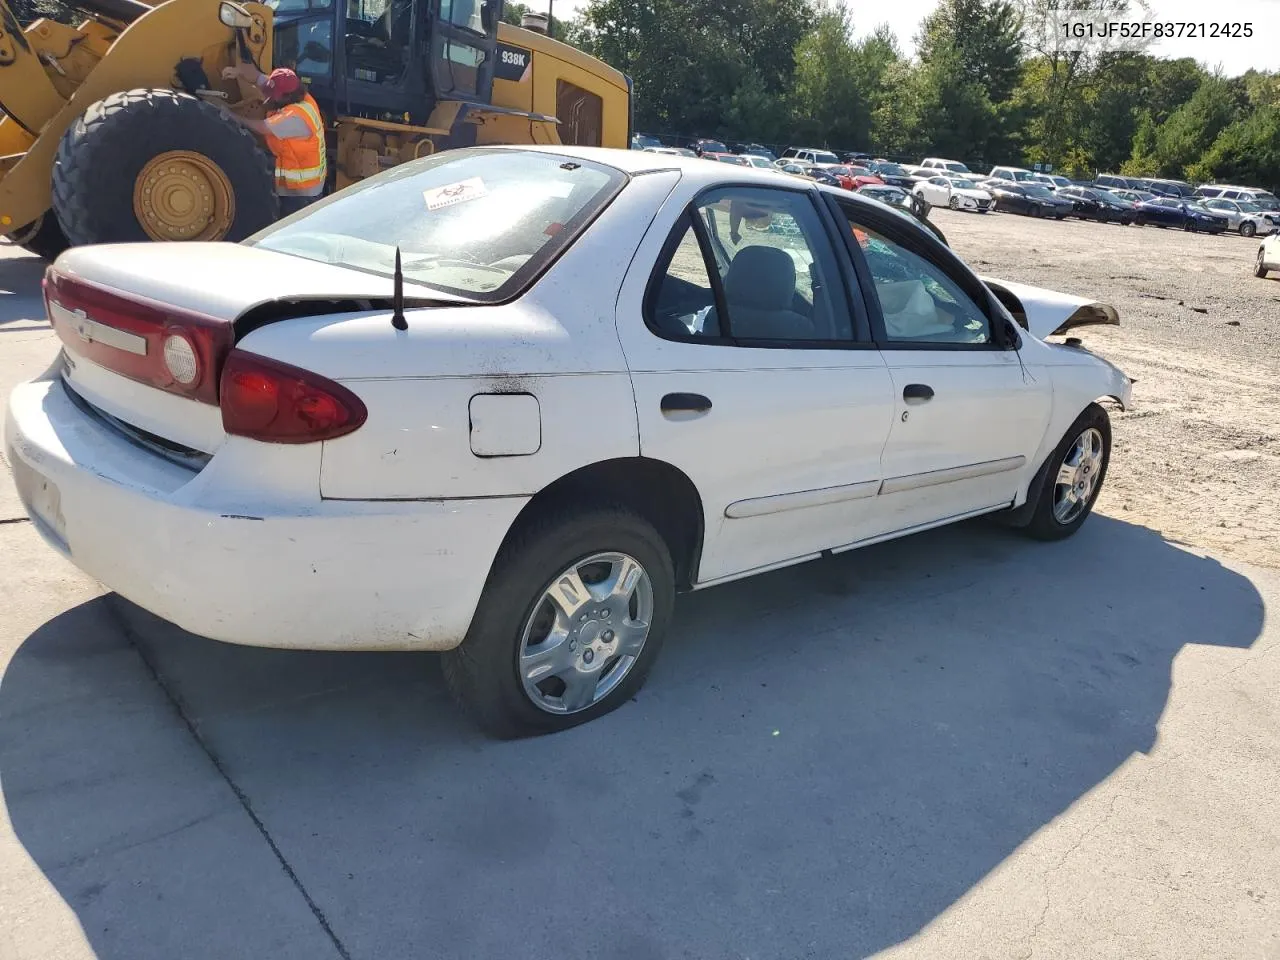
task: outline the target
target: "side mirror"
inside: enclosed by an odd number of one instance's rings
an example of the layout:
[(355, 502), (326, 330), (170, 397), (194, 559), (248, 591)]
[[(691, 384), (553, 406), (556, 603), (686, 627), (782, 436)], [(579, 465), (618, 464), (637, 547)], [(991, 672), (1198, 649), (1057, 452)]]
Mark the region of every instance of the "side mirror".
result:
[(254, 20), (251, 14), (243, 7), (231, 0), (223, 0), (219, 7), (218, 16), (221, 23), (225, 26), (236, 29), (248, 29), (254, 25)]
[(492, 0), (483, 0), (480, 6), (480, 13), (482, 26), (486, 34), (491, 33), (494, 29), (494, 12)]

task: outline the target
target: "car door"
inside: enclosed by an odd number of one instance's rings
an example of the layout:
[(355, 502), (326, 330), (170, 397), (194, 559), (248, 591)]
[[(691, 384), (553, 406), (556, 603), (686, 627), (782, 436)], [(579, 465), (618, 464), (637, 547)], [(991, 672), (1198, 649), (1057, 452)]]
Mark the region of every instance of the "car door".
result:
[(1016, 345), (1022, 342), (986, 287), (946, 247), (919, 231), (879, 213), (832, 198), (857, 241), (847, 245), (866, 298), (871, 328), (892, 379), (894, 407), (890, 434), (880, 460), (884, 481), (879, 499), (878, 534), (907, 530), (985, 512), (1012, 504), (1041, 443), (1051, 415), (1052, 389), (1048, 373), (1026, 366)]
[(888, 367), (870, 339), (865, 309), (849, 260), (837, 254), (835, 227), (816, 190), (797, 181), (796, 187), (724, 186), (672, 199), (655, 220), (633, 260), (618, 302), (616, 323), (634, 386), (642, 455), (669, 463), (689, 477), (702, 499), (705, 537), (696, 580), (700, 585), (764, 569), (863, 538), (874, 525), (873, 503), (880, 486), (880, 455), (888, 436), (894, 405)]

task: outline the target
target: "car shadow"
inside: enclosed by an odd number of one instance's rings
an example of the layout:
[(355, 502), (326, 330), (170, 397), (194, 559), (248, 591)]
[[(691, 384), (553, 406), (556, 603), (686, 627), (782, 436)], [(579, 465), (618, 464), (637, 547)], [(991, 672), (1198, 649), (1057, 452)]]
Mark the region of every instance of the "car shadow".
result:
[(49, 326), (44, 320), (44, 307), (41, 294), (41, 281), (48, 263), (34, 255), (15, 254), (11, 256), (0, 257), (0, 333), (25, 332), (30, 328), (37, 330), (48, 330)]
[[(1249, 579), (1129, 523), (1096, 515), (1073, 540), (1046, 546), (980, 522), (922, 535), (683, 597), (666, 647), (641, 695), (607, 718), (555, 736), (505, 744), (484, 739), (452, 707), (432, 655), (299, 653), (239, 648), (194, 638), (113, 597), (78, 606), (41, 627), (20, 647), (0, 687), (0, 780), (12, 825), (28, 854), (76, 914), (103, 960), (288, 955), (276, 888), (284, 874), (261, 836), (212, 816), (220, 781), (193, 734), (231, 781), (350, 958), (430, 955), (434, 958), (866, 957), (916, 934), (1031, 836), (1156, 740), (1174, 659), (1189, 643), (1247, 648), (1262, 630), (1264, 603)], [(181, 720), (115, 630), (123, 623), (180, 708)]]

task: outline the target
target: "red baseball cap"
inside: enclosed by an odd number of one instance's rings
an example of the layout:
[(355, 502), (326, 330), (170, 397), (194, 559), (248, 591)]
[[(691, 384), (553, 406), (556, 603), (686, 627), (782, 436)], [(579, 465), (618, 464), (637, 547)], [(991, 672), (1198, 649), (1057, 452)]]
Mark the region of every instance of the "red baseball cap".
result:
[(291, 94), (300, 88), (302, 82), (293, 70), (286, 68), (279, 68), (272, 71), (263, 85), (264, 91), (269, 98), (276, 99)]

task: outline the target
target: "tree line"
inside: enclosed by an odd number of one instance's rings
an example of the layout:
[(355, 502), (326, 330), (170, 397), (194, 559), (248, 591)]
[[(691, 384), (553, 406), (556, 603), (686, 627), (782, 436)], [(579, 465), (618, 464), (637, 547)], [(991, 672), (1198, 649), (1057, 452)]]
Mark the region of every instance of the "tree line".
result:
[[(897, 39), (885, 25), (856, 40), (851, 10), (837, 0), (589, 0), (576, 18), (553, 21), (553, 32), (631, 76), (634, 83), (636, 129), (657, 134), (813, 146), (907, 156), (939, 155), (985, 169), (992, 165), (1047, 163), (1073, 177), (1102, 172), (1280, 186), (1280, 76), (1252, 70), (1231, 79), (1190, 59), (1161, 59), (1148, 53), (1092, 47), (1085, 50), (1064, 49), (1052, 27), (1059, 10), (1070, 8), (1142, 16), (1141, 0), (944, 0), (918, 27), (915, 57), (906, 57)], [(526, 7), (510, 2), (504, 15), (516, 24)]]

